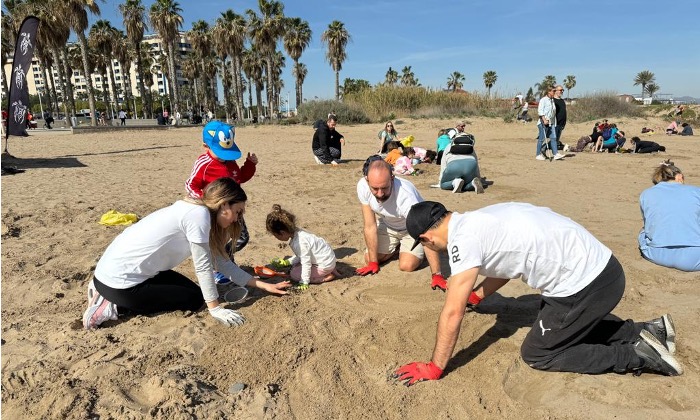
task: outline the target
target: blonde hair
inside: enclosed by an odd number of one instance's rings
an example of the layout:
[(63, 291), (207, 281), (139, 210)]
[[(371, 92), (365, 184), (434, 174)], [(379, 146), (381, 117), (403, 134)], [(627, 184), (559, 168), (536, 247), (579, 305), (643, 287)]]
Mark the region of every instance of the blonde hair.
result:
[(201, 199), (188, 198), (186, 201), (207, 207), (210, 212), (210, 223), (209, 242), (210, 248), (214, 254), (224, 257), (230, 257), (235, 251), (235, 246), (232, 246), (229, 254), (226, 250), (226, 244), (230, 239), (235, 243), (239, 238), (242, 228), (242, 218), (240, 215), (237, 221), (233, 223), (227, 228), (222, 228), (217, 222), (217, 214), (222, 205), (227, 204), (231, 205), (247, 201), (247, 197), (240, 185), (231, 178), (220, 178), (210, 183), (205, 189)]
[(270, 233), (275, 234), (279, 234), (283, 232), (286, 232), (293, 235), (297, 230), (296, 221), (296, 216), (286, 210), (282, 209), (280, 205), (276, 204), (272, 206), (272, 211), (267, 215), (266, 222), (266, 230)]
[(668, 159), (659, 164), (659, 165), (655, 170), (652, 176), (652, 181), (655, 185), (661, 182), (674, 181), (677, 174), (682, 174), (681, 170), (677, 167)]

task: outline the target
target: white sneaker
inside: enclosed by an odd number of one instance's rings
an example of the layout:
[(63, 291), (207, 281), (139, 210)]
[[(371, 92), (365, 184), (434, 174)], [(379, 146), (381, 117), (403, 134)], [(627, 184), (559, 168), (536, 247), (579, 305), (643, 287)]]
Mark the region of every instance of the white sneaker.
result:
[(479, 194), (484, 193), (484, 188), (480, 178), (479, 177), (475, 177), (471, 182), (471, 184), (473, 187), (476, 194)]
[(88, 307), (83, 316), (83, 324), (84, 328), (89, 330), (95, 328), (104, 322), (110, 320), (117, 320), (118, 318), (117, 305), (110, 302), (100, 295), (98, 291), (95, 289), (93, 281), (91, 281), (88, 286), (88, 294), (89, 300)]
[(558, 153), (552, 158), (555, 160), (563, 160), (565, 157), (566, 156), (560, 153)]
[(453, 188), (452, 192), (455, 193), (462, 192), (465, 181), (463, 179), (459, 178), (458, 179), (454, 179), (452, 182)]
[(536, 156), (536, 160), (543, 161), (548, 159), (544, 156), (545, 155), (539, 154)]
[(439, 188), (442, 186), (439, 184), (433, 184), (428, 187), (432, 188)]
[(564, 146), (563, 151), (566, 152), (570, 151), (571, 147), (567, 144), (564, 144)]

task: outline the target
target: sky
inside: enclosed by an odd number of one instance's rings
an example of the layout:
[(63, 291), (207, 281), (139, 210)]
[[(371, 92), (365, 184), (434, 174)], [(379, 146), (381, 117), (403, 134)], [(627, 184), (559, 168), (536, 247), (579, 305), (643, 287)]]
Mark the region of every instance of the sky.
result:
[[(465, 75), (464, 90), (484, 93), (483, 72), (493, 70), (499, 76), (491, 92), (503, 97), (511, 97), (518, 93), (524, 93), (547, 75), (554, 75), (560, 84), (568, 74), (576, 77), (576, 86), (570, 93), (572, 97), (603, 92), (641, 96), (641, 87), (632, 85), (635, 75), (644, 69), (653, 72), (661, 89), (657, 94), (666, 97), (692, 96), (700, 99), (700, 0), (676, 0), (671, 3), (657, 0), (483, 0), (464, 1), (382, 0), (320, 1), (316, 0), (283, 0), (285, 16), (306, 19), (312, 30), (312, 41), (299, 60), (309, 68), (303, 89), (305, 99), (333, 99), (335, 74), (325, 58), (326, 48), (319, 38), (333, 20), (342, 21), (351, 38), (340, 74), (340, 84), (345, 78), (364, 79), (374, 85), (383, 81), (389, 66), (399, 72), (409, 65), (422, 86), (444, 90), (449, 75), (456, 70)], [(221, 12), (230, 9), (241, 15), (248, 9), (258, 10), (258, 0), (181, 0), (183, 31), (190, 30), (193, 22), (202, 19), (213, 25)], [(123, 30), (122, 18), (117, 6), (122, 2), (108, 0), (100, 5), (102, 18)], [(294, 80), (291, 74), (292, 62), (287, 56), (283, 77), (285, 84), (282, 95), (287, 92), (294, 107)], [(153, 0), (142, 0), (148, 11)], [(91, 24), (99, 18), (90, 17)]]

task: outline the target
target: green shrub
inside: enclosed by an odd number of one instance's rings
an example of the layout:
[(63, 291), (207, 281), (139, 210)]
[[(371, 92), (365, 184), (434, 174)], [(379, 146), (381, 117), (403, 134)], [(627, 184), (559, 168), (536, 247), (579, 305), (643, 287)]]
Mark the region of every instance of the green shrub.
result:
[(304, 103), (298, 107), (298, 112), (297, 116), (298, 120), (304, 123), (314, 122), (320, 119), (325, 121), (330, 112), (334, 112), (340, 122), (344, 124), (353, 123), (368, 123), (370, 121), (363, 109), (355, 104), (331, 100), (321, 100), (319, 101), (309, 101)]
[(644, 117), (644, 110), (639, 106), (619, 100), (618, 96), (613, 92), (603, 92), (597, 94), (584, 96), (571, 104), (567, 105), (567, 120), (571, 122), (582, 122), (610, 118), (631, 117)]

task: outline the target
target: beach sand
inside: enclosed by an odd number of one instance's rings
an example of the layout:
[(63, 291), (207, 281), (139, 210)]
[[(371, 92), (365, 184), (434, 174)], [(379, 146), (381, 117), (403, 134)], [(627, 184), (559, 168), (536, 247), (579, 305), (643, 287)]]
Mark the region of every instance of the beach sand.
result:
[[(666, 126), (660, 119), (625, 119), (615, 122), (628, 133), (665, 144), (669, 153), (654, 155), (580, 153), (563, 161), (543, 162), (534, 160), (536, 126), (475, 117), (466, 128), (476, 137), (482, 175), (492, 182), (484, 194), (457, 194), (432, 188), (440, 168), (422, 164), (425, 174), (411, 178), (426, 199), (440, 201), (453, 211), (466, 211), (501, 202), (523, 201), (548, 207), (579, 222), (615, 252), (627, 274), (626, 293), (614, 313), (623, 318), (646, 320), (671, 311), (678, 331), (677, 356), (685, 370), (684, 376), (549, 373), (533, 370), (520, 359), (519, 347), (537, 314), (539, 294), (516, 279), (481, 304), (481, 312), (466, 314), (453, 358), (443, 379), (407, 388), (392, 381), (391, 372), (404, 363), (430, 360), (444, 294), (430, 289), (430, 272), (426, 265), (414, 273), (399, 272), (396, 261), (385, 264), (378, 275), (363, 278), (351, 275), (363, 262), (362, 218), (355, 190), (364, 159), (377, 150), (379, 125), (338, 125), (347, 142), (342, 155), (347, 162), (337, 167), (316, 165), (310, 152), (311, 126), (253, 126), (237, 128), (236, 141), (243, 152), (255, 152), (260, 160), (255, 177), (243, 186), (249, 197), (245, 216), (252, 239), (235, 258), (245, 268), (268, 263), (272, 258), (292, 255), (288, 246), (265, 232), (264, 219), (275, 202), (297, 215), (299, 224), (328, 241), (335, 249), (344, 278), (284, 298), (253, 291), (239, 308), (248, 321), (239, 328), (226, 328), (203, 311), (124, 318), (91, 332), (82, 330), (81, 317), (86, 305), (86, 288), (100, 254), (123, 228), (98, 225), (101, 215), (112, 209), (142, 217), (181, 198), (194, 161), (201, 152), (201, 127), (154, 131), (129, 130), (80, 135), (36, 134), (28, 138), (11, 138), (9, 148), (15, 159), (3, 157), (3, 163), (26, 169), (25, 173), (2, 177), (2, 417), (7, 419), (164, 418), (315, 419), (536, 418), (559, 419), (615, 418), (620, 419), (655, 418), (697, 419), (700, 414), (700, 340), (696, 330), (700, 316), (700, 273), (686, 273), (653, 265), (640, 256), (635, 242), (641, 225), (638, 197), (650, 184), (651, 171), (663, 159), (669, 157), (684, 171), (688, 183), (700, 185), (700, 139), (639, 134), (643, 126)], [(415, 135), (415, 145), (433, 149), (438, 129), (455, 125), (453, 120), (403, 120), (396, 125), (400, 135)], [(567, 125), (563, 141), (570, 144), (591, 131), (593, 122)], [(190, 259), (177, 269), (195, 279)], [(247, 384), (242, 392), (229, 392), (235, 383)]]

